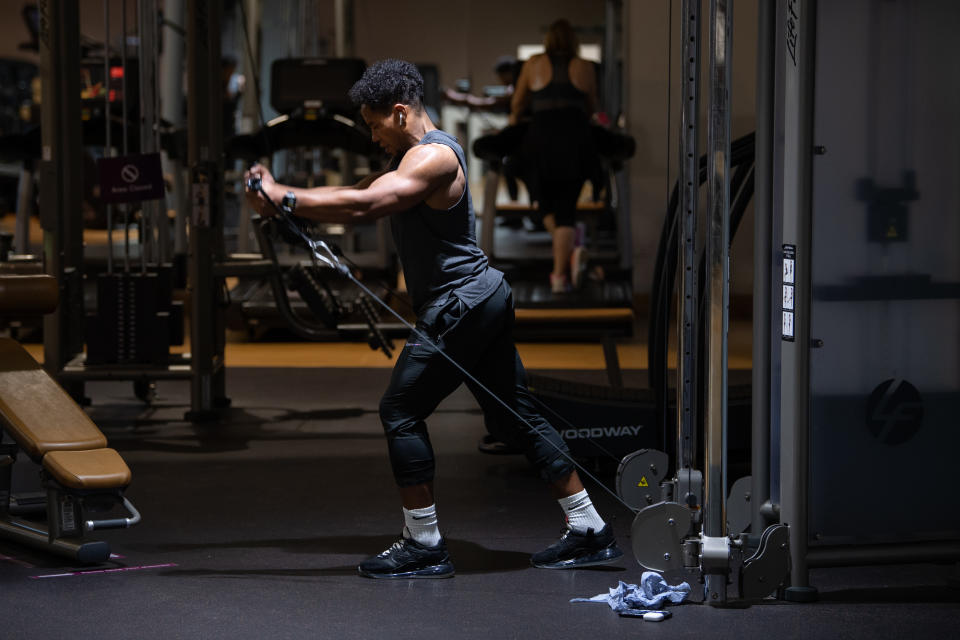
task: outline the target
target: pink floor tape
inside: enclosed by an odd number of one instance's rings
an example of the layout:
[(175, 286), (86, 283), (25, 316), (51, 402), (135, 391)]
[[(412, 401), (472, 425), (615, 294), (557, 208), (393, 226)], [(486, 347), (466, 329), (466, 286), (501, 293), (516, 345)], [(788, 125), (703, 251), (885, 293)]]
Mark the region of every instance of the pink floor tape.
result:
[(33, 568), (36, 566), (20, 559), (0, 554), (0, 562), (9, 562), (21, 566), (29, 568)]
[(30, 578), (35, 579), (66, 577), (81, 576), (95, 574), (101, 574), (116, 573), (143, 570), (174, 567), (179, 566), (175, 563), (165, 563), (167, 564), (147, 565), (128, 567), (122, 567), (106, 569), (83, 571), (77, 571), (55, 574), (50, 574), (30, 576)]

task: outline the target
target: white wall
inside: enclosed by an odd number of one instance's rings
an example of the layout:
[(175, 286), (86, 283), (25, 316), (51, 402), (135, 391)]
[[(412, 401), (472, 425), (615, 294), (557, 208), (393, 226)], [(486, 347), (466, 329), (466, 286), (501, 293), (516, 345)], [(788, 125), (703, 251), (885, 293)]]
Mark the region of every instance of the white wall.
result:
[(601, 43), (604, 20), (604, 0), (421, 0), (415, 4), (382, 0), (355, 0), (356, 54), (370, 61), (387, 57), (398, 57), (417, 62), (432, 62), (439, 66), (442, 84), (451, 85), (457, 78), (470, 77), (475, 87), (498, 83), (492, 67), (498, 55), (515, 54), (518, 43), (540, 43), (547, 26), (558, 17), (568, 18), (576, 29), (589, 31), (580, 37), (585, 42)]

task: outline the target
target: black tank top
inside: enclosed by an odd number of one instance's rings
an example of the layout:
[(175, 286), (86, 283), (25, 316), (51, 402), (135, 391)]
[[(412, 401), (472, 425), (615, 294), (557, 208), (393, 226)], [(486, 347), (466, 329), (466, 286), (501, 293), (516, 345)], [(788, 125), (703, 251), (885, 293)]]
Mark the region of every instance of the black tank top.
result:
[(550, 56), (552, 71), (551, 81), (542, 89), (531, 92), (530, 101), (531, 112), (535, 114), (546, 111), (569, 109), (576, 109), (586, 114), (587, 108), (587, 97), (586, 93), (576, 88), (569, 79), (569, 65), (572, 59), (568, 56)]
[(539, 200), (546, 191), (554, 190), (557, 183), (581, 184), (596, 174), (599, 164), (590, 127), (587, 94), (576, 88), (570, 81), (569, 72), (570, 56), (551, 56), (552, 74), (550, 83), (543, 88), (531, 93), (530, 102), (532, 117), (521, 147), (524, 179), (532, 197)]
[[(410, 209), (391, 216), (391, 230), (414, 308), (419, 316), (428, 306), (445, 303), (453, 294), (471, 309), (484, 300), (501, 284), (503, 273), (489, 266), (487, 258), (477, 245), (475, 231), (476, 221), (468, 184), (459, 201), (448, 210), (436, 210), (422, 202)], [(454, 137), (440, 130), (434, 130), (427, 133), (418, 144), (442, 143), (454, 151), (464, 175), (468, 176), (464, 152)], [(396, 170), (404, 155), (400, 153), (391, 164), (391, 170)]]

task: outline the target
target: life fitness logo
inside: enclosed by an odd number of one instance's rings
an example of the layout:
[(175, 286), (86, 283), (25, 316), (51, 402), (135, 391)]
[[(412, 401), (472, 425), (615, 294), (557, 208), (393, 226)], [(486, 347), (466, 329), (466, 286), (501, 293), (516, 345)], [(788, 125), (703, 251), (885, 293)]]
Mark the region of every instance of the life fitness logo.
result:
[(905, 380), (888, 379), (876, 387), (867, 399), (866, 425), (870, 433), (880, 441), (888, 445), (899, 445), (913, 438), (922, 427), (924, 414), (923, 400), (917, 388)]
[(140, 178), (140, 170), (133, 164), (125, 164), (122, 168), (120, 173), (121, 177), (126, 183), (131, 184), (135, 183)]

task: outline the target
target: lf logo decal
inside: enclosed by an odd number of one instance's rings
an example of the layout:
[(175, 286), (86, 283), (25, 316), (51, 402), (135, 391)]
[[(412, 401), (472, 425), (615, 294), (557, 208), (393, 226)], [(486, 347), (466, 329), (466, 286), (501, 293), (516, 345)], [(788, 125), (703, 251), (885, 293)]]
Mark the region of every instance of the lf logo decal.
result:
[(909, 440), (921, 429), (924, 410), (921, 396), (916, 387), (904, 380), (889, 379), (877, 386), (867, 399), (867, 428), (877, 439), (889, 445), (899, 445)]

